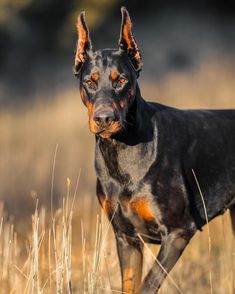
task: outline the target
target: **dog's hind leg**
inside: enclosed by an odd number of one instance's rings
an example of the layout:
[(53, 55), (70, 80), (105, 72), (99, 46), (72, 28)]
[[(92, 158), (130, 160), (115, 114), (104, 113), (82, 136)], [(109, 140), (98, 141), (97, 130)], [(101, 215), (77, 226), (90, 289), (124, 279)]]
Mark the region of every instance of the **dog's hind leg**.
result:
[(232, 227), (233, 234), (235, 237), (235, 205), (234, 205), (229, 208), (230, 210), (231, 223)]

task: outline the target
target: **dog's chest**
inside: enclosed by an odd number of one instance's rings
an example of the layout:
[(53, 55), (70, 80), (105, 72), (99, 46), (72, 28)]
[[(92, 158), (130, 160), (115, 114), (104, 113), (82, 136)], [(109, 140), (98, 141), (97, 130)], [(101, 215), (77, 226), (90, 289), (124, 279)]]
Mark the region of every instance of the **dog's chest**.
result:
[(112, 221), (114, 225), (116, 225), (117, 229), (130, 236), (135, 236), (138, 234), (142, 235), (143, 238), (154, 241), (161, 241), (161, 235), (165, 233), (165, 227), (162, 223), (162, 215), (160, 210), (152, 194), (142, 191), (142, 193), (133, 194), (130, 199), (123, 197), (114, 197), (116, 196), (109, 197), (105, 197), (102, 202), (102, 205), (106, 213)]
[(126, 201), (120, 202), (121, 216), (129, 221), (133, 225), (135, 233), (138, 233), (146, 237), (154, 239), (160, 239), (160, 234), (163, 228), (161, 221), (161, 213), (157, 204), (153, 200), (153, 196), (149, 194), (143, 194), (139, 195), (133, 197), (130, 201), (124, 202)]
[(156, 153), (155, 142), (151, 142), (138, 147), (126, 148), (124, 149), (119, 151), (117, 155), (117, 159), (119, 171), (124, 175), (129, 175), (130, 179), (130, 182), (134, 184), (139, 184), (139, 182), (143, 179), (154, 162), (155, 162), (156, 158)]
[(125, 186), (133, 186), (130, 188), (136, 190), (140, 183), (144, 178), (153, 164), (156, 162), (157, 152), (157, 132), (155, 129), (154, 133), (153, 140), (133, 146), (130, 146), (112, 139), (101, 142), (96, 144), (95, 163), (96, 170), (97, 176), (107, 189), (110, 190), (110, 183), (117, 182), (118, 186), (122, 187)]
[(122, 231), (130, 235), (135, 235), (138, 233), (148, 236), (152, 235), (152, 238), (158, 239), (160, 219), (160, 212), (152, 194), (152, 186), (146, 182), (146, 176), (154, 163), (155, 165), (157, 154), (157, 133), (155, 129), (153, 140), (133, 146), (129, 146), (113, 140), (109, 140), (96, 144), (96, 159), (95, 163), (97, 175), (102, 187), (102, 198), (101, 202), (103, 207), (111, 219), (113, 215), (113, 220)]

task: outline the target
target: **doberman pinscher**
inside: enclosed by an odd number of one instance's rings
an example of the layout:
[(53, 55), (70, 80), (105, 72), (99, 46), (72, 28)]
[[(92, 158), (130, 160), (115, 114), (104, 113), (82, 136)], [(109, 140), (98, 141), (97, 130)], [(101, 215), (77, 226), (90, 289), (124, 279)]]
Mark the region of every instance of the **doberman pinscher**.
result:
[[(142, 67), (142, 58), (132, 31), (132, 23), (127, 10), (122, 8), (122, 20), (119, 44), (117, 49), (108, 49), (93, 51), (83, 11), (79, 16), (77, 24), (78, 40), (74, 70), (79, 82), (81, 98), (88, 110), (90, 131), (96, 136), (95, 165), (97, 177), (97, 195), (100, 203), (112, 224), (116, 238), (122, 277), (122, 289), (124, 293), (157, 293), (164, 279), (175, 264), (192, 237), (206, 223), (229, 208), (233, 217), (235, 212), (235, 110), (181, 110), (155, 103), (147, 102), (142, 98), (137, 81)], [(162, 244), (155, 262), (145, 278), (141, 282), (142, 268), (142, 251), (144, 242)]]

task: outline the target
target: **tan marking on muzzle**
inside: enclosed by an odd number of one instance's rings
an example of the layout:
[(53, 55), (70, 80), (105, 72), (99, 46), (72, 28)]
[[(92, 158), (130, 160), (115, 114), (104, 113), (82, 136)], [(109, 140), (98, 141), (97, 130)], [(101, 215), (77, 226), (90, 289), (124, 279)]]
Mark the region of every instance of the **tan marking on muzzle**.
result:
[(81, 89), (80, 91), (80, 95), (83, 102), (86, 103), (86, 97), (84, 92), (85, 91)]
[(93, 120), (94, 112), (94, 108), (93, 104), (88, 101), (87, 100), (86, 105), (88, 110), (89, 122), (89, 126), (90, 130), (92, 133), (96, 133), (97, 131), (97, 127), (95, 121)]

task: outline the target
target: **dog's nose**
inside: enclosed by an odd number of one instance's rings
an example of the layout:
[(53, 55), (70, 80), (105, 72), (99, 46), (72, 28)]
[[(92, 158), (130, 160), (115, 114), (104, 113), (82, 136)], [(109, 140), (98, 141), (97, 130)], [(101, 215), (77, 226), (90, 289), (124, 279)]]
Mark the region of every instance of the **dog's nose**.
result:
[(95, 113), (93, 118), (96, 124), (101, 127), (105, 127), (110, 126), (112, 122), (116, 120), (116, 116), (114, 112), (97, 112), (99, 113)]

